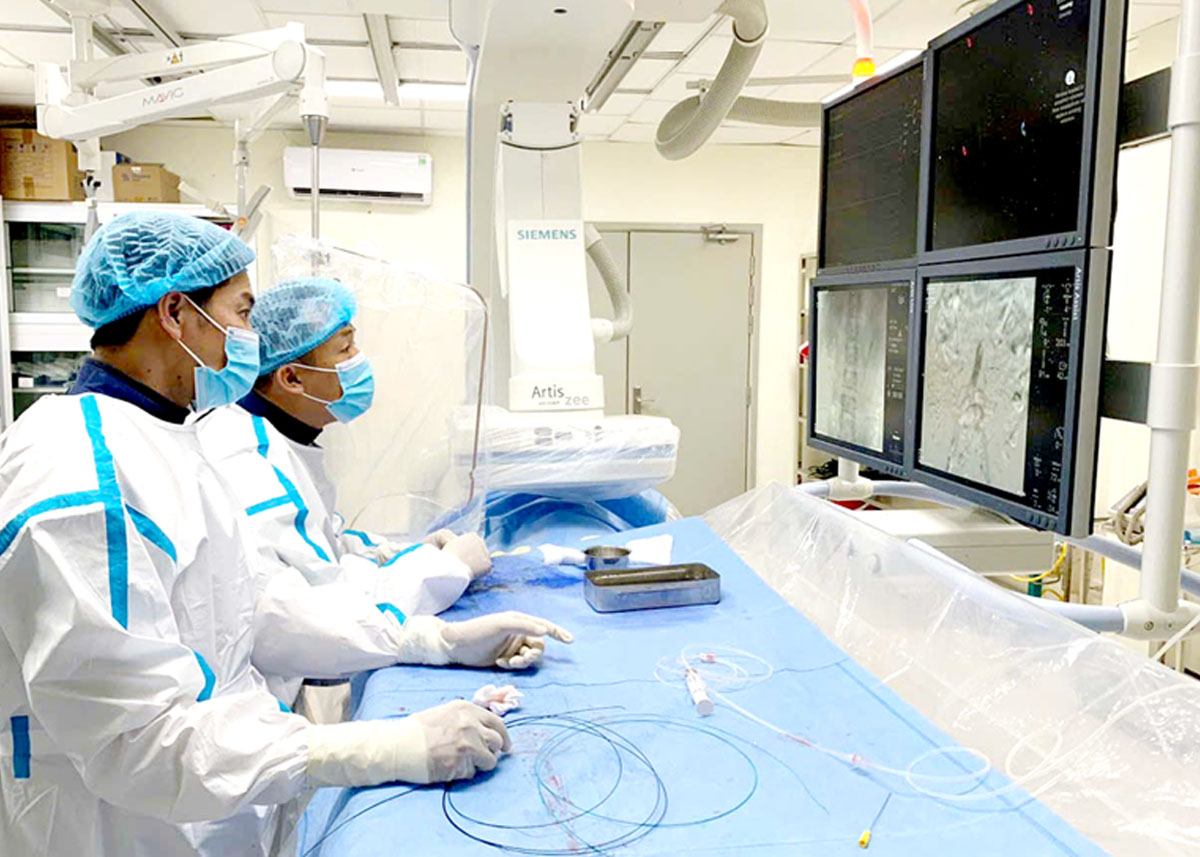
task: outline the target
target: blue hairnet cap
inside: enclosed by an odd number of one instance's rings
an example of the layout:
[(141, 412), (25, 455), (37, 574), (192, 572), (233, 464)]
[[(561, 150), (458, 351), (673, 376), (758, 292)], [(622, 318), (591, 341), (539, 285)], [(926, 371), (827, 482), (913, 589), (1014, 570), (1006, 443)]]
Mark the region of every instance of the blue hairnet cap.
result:
[(171, 291), (187, 292), (218, 285), (248, 268), (255, 258), (253, 251), (231, 232), (198, 218), (168, 212), (132, 212), (120, 216), (101, 228), (86, 245), (77, 263), (70, 299), (70, 304), (79, 318), (90, 327), (98, 328), (152, 305)]
[(281, 282), (259, 295), (251, 313), (251, 324), (259, 336), (260, 350), (260, 377), (306, 354), (323, 343), (339, 330), (351, 322), (358, 310), (354, 292), (336, 280), (320, 277), (304, 277)]

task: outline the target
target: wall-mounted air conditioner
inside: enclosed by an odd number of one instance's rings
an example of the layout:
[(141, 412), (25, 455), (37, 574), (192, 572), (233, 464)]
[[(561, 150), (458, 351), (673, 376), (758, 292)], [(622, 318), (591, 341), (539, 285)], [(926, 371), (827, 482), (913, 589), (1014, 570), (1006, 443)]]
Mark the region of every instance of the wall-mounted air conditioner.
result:
[[(321, 148), (320, 153), (320, 193), (322, 198), (429, 205), (432, 197), (432, 157), (425, 153), (329, 148)], [(284, 154), (284, 180), (289, 196), (308, 199), (311, 195), (312, 150), (308, 147), (286, 147)]]

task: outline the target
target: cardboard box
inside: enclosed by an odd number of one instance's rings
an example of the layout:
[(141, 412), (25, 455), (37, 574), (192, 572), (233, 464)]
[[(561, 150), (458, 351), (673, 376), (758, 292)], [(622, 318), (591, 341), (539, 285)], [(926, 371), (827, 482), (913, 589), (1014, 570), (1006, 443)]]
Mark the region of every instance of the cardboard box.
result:
[(100, 169), (98, 175), (100, 182), (96, 192), (96, 199), (101, 202), (114, 202), (113, 186), (114, 185), (112, 169), (118, 164), (130, 162), (128, 157), (118, 152), (100, 151)]
[(114, 200), (118, 202), (151, 202), (174, 203), (180, 202), (179, 177), (158, 164), (137, 164), (121, 163), (112, 168)]
[(12, 200), (44, 200), (63, 201), (84, 199), (83, 177), (78, 167), (78, 155), (70, 142), (43, 137), (31, 129), (0, 129), (0, 197)]

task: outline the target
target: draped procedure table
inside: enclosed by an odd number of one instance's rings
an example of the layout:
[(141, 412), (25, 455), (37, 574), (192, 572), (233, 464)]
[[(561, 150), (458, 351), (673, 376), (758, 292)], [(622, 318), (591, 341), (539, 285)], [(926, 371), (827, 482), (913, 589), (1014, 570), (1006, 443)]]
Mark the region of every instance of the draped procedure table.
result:
[[(443, 616), (452, 620), (510, 608), (541, 615), (568, 628), (577, 638), (571, 647), (549, 642), (544, 664), (529, 673), (401, 666), (378, 671), (367, 679), (356, 719), (398, 717), (457, 698), (470, 698), (481, 685), (513, 683), (526, 694), (523, 708), (506, 716), (514, 746), (495, 772), (449, 788), (393, 785), (370, 789), (319, 790), (301, 822), (299, 857), (381, 857), (391, 855), (580, 854), (667, 855), (694, 854), (1002, 857), (1094, 857), (1105, 853), (995, 769), (983, 775), (979, 759), (944, 734), (848, 657), (763, 582), (700, 519), (687, 519), (580, 543), (574, 529), (563, 544), (614, 544), (665, 532), (674, 536), (673, 562), (703, 562), (721, 574), (721, 604), (610, 614), (597, 614), (584, 602), (581, 570), (542, 566), (522, 557), (498, 557), (495, 570)], [(744, 650), (754, 680), (719, 691), (747, 712), (791, 734), (789, 738), (717, 701), (714, 715), (699, 718), (674, 661), (687, 646), (690, 652)], [(805, 741), (842, 754), (818, 751)]]

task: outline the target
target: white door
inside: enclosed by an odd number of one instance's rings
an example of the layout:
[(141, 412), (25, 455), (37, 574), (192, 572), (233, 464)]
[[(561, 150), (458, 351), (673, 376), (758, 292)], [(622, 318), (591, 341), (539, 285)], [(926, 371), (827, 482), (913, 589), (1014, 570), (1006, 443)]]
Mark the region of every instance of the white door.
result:
[[(598, 370), (605, 374), (607, 413), (641, 413), (668, 417), (682, 430), (676, 475), (659, 489), (685, 514), (699, 514), (745, 491), (748, 486), (748, 447), (755, 234), (747, 231), (733, 240), (714, 240), (702, 230), (656, 230), (648, 227), (602, 232), (618, 263), (626, 256), (630, 294), (633, 300), (634, 326), (627, 343), (604, 344), (597, 349)], [(606, 315), (611, 313), (598, 277), (592, 276), (593, 308)]]

